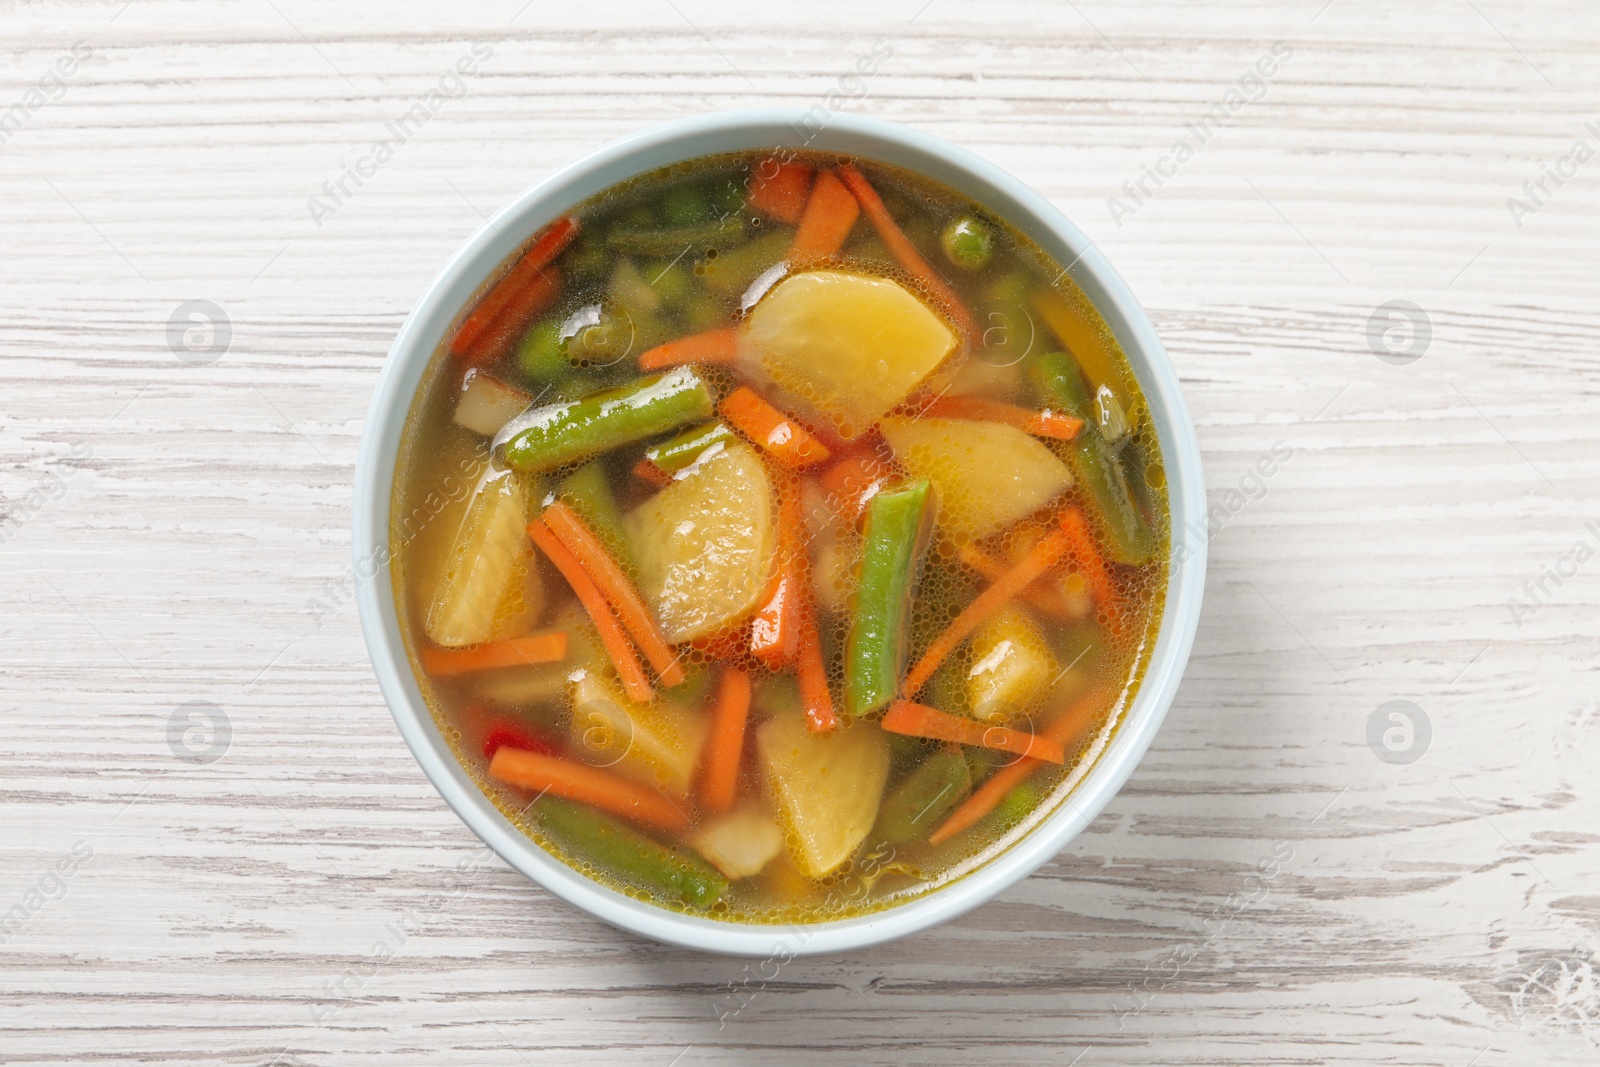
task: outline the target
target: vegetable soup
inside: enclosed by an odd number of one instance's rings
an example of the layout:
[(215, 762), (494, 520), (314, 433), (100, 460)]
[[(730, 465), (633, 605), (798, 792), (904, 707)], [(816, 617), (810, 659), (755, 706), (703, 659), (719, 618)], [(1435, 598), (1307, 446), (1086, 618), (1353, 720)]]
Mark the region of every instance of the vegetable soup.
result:
[(409, 417), (395, 484), (390, 532), (397, 603), (419, 681), (437, 722), (471, 776), (513, 822), (555, 855), (608, 887), (667, 908), (743, 922), (815, 922), (873, 911), (925, 892), (985, 861), (1049, 812), (1105, 746), (1147, 663), (1165, 594), (1169, 520), (1161, 455), (1137, 379), (1103, 321), (1057, 263), (984, 208), (918, 175), (845, 157), (789, 153), (715, 156), (651, 172), (576, 206), (517, 251), (468, 306), (430, 366)]

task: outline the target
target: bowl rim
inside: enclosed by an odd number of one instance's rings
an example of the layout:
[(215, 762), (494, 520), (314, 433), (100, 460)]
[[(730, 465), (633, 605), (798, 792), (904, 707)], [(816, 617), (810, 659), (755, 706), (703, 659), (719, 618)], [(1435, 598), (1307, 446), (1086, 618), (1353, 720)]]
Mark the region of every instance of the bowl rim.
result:
[[(390, 346), (368, 409), (358, 452), (352, 528), (352, 558), (360, 623), (381, 692), (405, 741), (425, 773), (455, 813), (506, 862), (555, 895), (616, 927), (668, 944), (733, 956), (787, 958), (849, 951), (896, 939), (954, 918), (1000, 894), (1053, 857), (1105, 808), (1147, 751), (1176, 693), (1198, 626), (1206, 565), (1204, 484), (1198, 444), (1177, 375), (1146, 312), (1097, 246), (1042, 195), (978, 154), (898, 123), (828, 111), (820, 106), (721, 111), (672, 121), (616, 139), (536, 181), (488, 220), (450, 257), (417, 301)], [(551, 855), (516, 828), (467, 775), (436, 726), (406, 657), (390, 577), (389, 512), (401, 434), (422, 375), (460, 309), (492, 270), (542, 226), (590, 195), (629, 177), (673, 163), (724, 152), (784, 147), (836, 152), (914, 170), (961, 192), (1027, 234), (1080, 285), (1116, 335), (1146, 395), (1167, 470), (1172, 530), (1166, 605), (1146, 672), (1135, 698), (1097, 760), (1056, 809), (1003, 851), (965, 875), (902, 904), (862, 916), (810, 924), (748, 924), (703, 918), (640, 902), (591, 880)]]

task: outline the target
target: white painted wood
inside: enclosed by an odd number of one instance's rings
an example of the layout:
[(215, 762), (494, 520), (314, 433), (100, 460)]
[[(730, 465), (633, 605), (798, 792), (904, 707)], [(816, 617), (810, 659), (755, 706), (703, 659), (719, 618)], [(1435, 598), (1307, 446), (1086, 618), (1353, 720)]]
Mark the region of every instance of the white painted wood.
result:
[[(0, 584), (0, 907), (29, 913), (0, 950), (0, 1053), (8, 1062), (618, 1064), (1589, 1064), (1600, 1054), (1597, 732), (1600, 561), (1580, 564), (1518, 625), (1506, 603), (1595, 533), (1600, 379), (1600, 161), (1585, 164), (1518, 228), (1505, 202), (1582, 140), (1600, 149), (1600, 12), (1585, 2), (1095, 3), (714, 4), (705, 0), (568, 5), (81, 0), (9, 7), (0, 26), (0, 113), (80, 40), (93, 55), (0, 146), (0, 494), (11, 518)], [(483, 855), (408, 757), (378, 696), (342, 582), (353, 458), (377, 368), (411, 301), (481, 216), (566, 159), (650, 122), (713, 108), (819, 100), (876, 40), (895, 50), (852, 109), (910, 123), (983, 152), (1056, 200), (1102, 245), (1149, 307), (1185, 380), (1217, 505), (1279, 440), (1294, 455), (1220, 527), (1196, 655), (1170, 719), (1142, 768), (1090, 833), (1005, 897), (947, 927), (871, 952), (768, 969), (649, 945), (599, 926)], [(479, 73), (320, 228), (305, 204), (478, 42), (494, 49)], [(1294, 50), (1268, 83), (1119, 228), (1107, 204), (1279, 40)], [(1368, 716), (1390, 699), (1414, 701), (1432, 721), (1432, 747), (1409, 767), (1382, 763), (1366, 745)], [(209, 367), (176, 360), (165, 339), (168, 315), (188, 300), (214, 300), (232, 321), (231, 346)], [(1382, 363), (1367, 344), (1373, 308), (1401, 298), (1426, 309), (1432, 344), (1411, 366)], [(208, 765), (174, 757), (168, 719), (189, 700), (224, 709), (232, 743)]]

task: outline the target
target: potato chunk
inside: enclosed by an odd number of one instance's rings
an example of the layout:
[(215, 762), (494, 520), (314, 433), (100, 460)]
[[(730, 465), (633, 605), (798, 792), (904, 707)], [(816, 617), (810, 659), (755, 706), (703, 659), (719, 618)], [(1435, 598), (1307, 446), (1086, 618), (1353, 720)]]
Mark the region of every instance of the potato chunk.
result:
[(1041, 630), (1022, 610), (1011, 608), (1003, 611), (977, 629), (973, 636), (967, 679), (970, 714), (976, 719), (995, 724), (1009, 724), (1033, 709), (1052, 684), (1056, 674), (1055, 660)]
[(938, 522), (944, 534), (959, 541), (980, 539), (1002, 530), (1056, 499), (1072, 485), (1071, 471), (1046, 446), (1017, 428), (994, 422), (938, 418), (892, 418), (882, 419), (882, 430), (897, 459), (914, 476), (932, 481), (939, 500)]
[(783, 831), (757, 804), (747, 804), (725, 814), (708, 819), (687, 835), (688, 843), (724, 875), (734, 880), (757, 875), (783, 848)]
[(757, 748), (777, 807), (792, 833), (790, 839), (792, 857), (805, 875), (817, 879), (838, 867), (852, 856), (875, 822), (888, 772), (889, 748), (884, 733), (874, 723), (861, 721), (825, 734), (812, 734), (799, 715), (780, 715), (764, 723), (757, 731)]
[(678, 643), (716, 632), (745, 618), (756, 606), (771, 580), (776, 554), (776, 502), (773, 484), (763, 462), (750, 446), (739, 443), (701, 459), (686, 474), (629, 514), (624, 523), (638, 560), (639, 589), (654, 610), (668, 641)]
[(544, 590), (538, 569), (533, 566), (532, 547), (526, 535), (526, 497), (521, 481), (509, 472), (491, 475), (480, 485), (460, 524), (426, 618), (425, 630), (430, 640), (443, 647), (460, 647), (525, 632), (544, 609)]
[(585, 672), (572, 684), (573, 710), (570, 729), (573, 744), (590, 762), (654, 785), (672, 797), (687, 798), (710, 727), (704, 715), (661, 700), (644, 706), (629, 700), (613, 682)]
[(865, 432), (883, 415), (898, 405), (956, 349), (958, 336), (925, 303), (901, 285), (889, 279), (838, 271), (812, 271), (789, 276), (765, 295), (745, 321), (742, 359), (783, 393), (785, 403), (829, 426), (846, 441)]

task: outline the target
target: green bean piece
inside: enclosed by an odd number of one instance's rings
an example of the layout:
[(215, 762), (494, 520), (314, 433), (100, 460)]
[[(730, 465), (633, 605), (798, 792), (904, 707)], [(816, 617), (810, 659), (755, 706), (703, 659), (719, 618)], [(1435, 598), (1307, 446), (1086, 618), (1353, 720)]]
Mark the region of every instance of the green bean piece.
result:
[(509, 466), (522, 472), (537, 473), (589, 458), (615, 448), (676, 429), (686, 423), (710, 417), (714, 403), (705, 383), (688, 367), (679, 367), (662, 374), (649, 376), (572, 401), (541, 406), (518, 417), (501, 433), (508, 433), (504, 446), (504, 460)]
[(632, 553), (624, 532), (622, 517), (602, 461), (592, 460), (567, 476), (555, 486), (554, 495), (574, 510), (592, 530), (615, 560), (627, 570), (633, 567)]
[(968, 271), (977, 271), (986, 266), (992, 256), (994, 248), (993, 233), (989, 226), (973, 216), (963, 215), (951, 221), (943, 230), (941, 236), (941, 245), (948, 261), (959, 268)]
[(929, 756), (897, 787), (883, 801), (872, 835), (873, 839), (891, 844), (896, 844), (922, 838), (971, 788), (971, 776), (966, 762), (960, 752), (944, 749)]
[(647, 449), (643, 457), (664, 472), (675, 473), (687, 467), (702, 455), (706, 449), (719, 442), (731, 441), (735, 435), (723, 422), (713, 422), (688, 429), (667, 441)]
[(558, 380), (570, 370), (566, 355), (566, 347), (562, 337), (562, 320), (558, 317), (551, 317), (539, 321), (526, 332), (518, 344), (515, 362), (522, 375), (533, 382), (548, 383)]
[(606, 244), (612, 251), (632, 255), (673, 257), (687, 250), (727, 246), (741, 241), (744, 236), (744, 222), (737, 216), (710, 222), (686, 226), (638, 228), (622, 224), (613, 227), (607, 235)]
[(917, 768), (927, 758), (941, 747), (941, 743), (907, 735), (888, 733), (890, 756), (890, 781), (895, 782), (901, 780)]
[(1015, 760), (1016, 756), (995, 750), (972, 746), (963, 746), (962, 754), (968, 768), (972, 783), (977, 784), (986, 779), (1001, 766)]
[(613, 818), (585, 806), (546, 795), (534, 807), (539, 825), (554, 841), (573, 856), (587, 859), (632, 885), (658, 895), (704, 909), (718, 900), (727, 889), (727, 880), (696, 855), (661, 844)]
[(690, 226), (706, 221), (712, 214), (711, 199), (706, 189), (698, 183), (685, 183), (670, 189), (663, 195), (660, 205), (662, 218), (671, 226)]
[(854, 616), (846, 650), (846, 706), (851, 715), (863, 716), (881, 709), (896, 695), (909, 652), (912, 606), (923, 561), (931, 536), (934, 515), (932, 486), (926, 479), (874, 496), (868, 510)]
[(1025, 780), (1010, 791), (1002, 800), (990, 817), (997, 828), (1003, 831), (1015, 827), (1037, 807), (1044, 795), (1042, 788), (1032, 780)]
[(1155, 545), (1154, 533), (1136, 503), (1119, 458), (1101, 435), (1083, 374), (1071, 356), (1059, 351), (1038, 356), (1032, 368), (1035, 381), (1046, 402), (1086, 421), (1083, 427), (1065, 449), (1077, 481), (1091, 498), (1112, 559), (1122, 564), (1143, 565), (1151, 560)]
[(714, 258), (703, 261), (699, 266), (702, 279), (707, 288), (725, 297), (740, 297), (761, 274), (784, 259), (793, 242), (794, 231), (786, 228), (765, 233), (734, 249), (722, 251)]
[(559, 263), (571, 282), (581, 286), (597, 281), (604, 276), (611, 259), (610, 254), (601, 235), (585, 228), (574, 243), (560, 258)]

